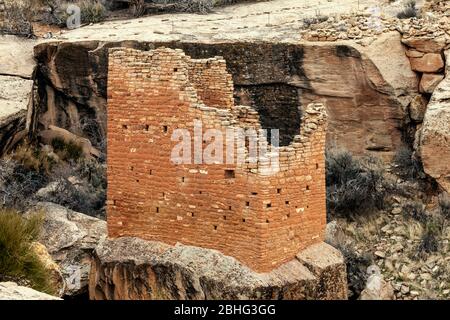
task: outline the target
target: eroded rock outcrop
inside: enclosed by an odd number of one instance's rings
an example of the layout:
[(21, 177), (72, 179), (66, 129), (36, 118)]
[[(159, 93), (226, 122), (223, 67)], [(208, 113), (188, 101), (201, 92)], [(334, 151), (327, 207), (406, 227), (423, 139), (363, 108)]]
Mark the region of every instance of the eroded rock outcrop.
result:
[(26, 135), (27, 131), (26, 125), (27, 113), (31, 108), (33, 85), (32, 77), (35, 65), (33, 58), (33, 49), (34, 41), (24, 40), (11, 36), (0, 36), (0, 155), (7, 151)]
[(27, 287), (20, 286), (13, 282), (2, 282), (0, 285), (0, 300), (62, 300), (57, 297), (52, 296), (32, 289)]
[(106, 236), (106, 222), (68, 209), (52, 203), (38, 203), (32, 212), (42, 212), (44, 216), (44, 221), (42, 231), (38, 240), (45, 246), (52, 257), (58, 265), (63, 276), (65, 283), (64, 295), (76, 295), (81, 294), (87, 291), (88, 279), (90, 268), (92, 253), (100, 239)]
[(419, 150), (425, 172), (436, 180), (443, 189), (450, 193), (450, 168), (448, 159), (450, 159), (450, 67), (450, 51), (446, 51), (446, 58), (447, 64), (446, 77), (435, 89), (428, 106), (425, 115), (422, 129), (420, 133), (419, 144)]
[(179, 244), (173, 247), (159, 242), (146, 241), (136, 238), (125, 237), (112, 240), (106, 240), (97, 247), (91, 270), (89, 289), (91, 299), (105, 300), (126, 299), (180, 299), (185, 300), (224, 299), (347, 299), (346, 269), (341, 255), (337, 250), (326, 244), (320, 243), (300, 253), (297, 258), (268, 273), (260, 274), (254, 272), (231, 257), (223, 255), (219, 251), (188, 246)]

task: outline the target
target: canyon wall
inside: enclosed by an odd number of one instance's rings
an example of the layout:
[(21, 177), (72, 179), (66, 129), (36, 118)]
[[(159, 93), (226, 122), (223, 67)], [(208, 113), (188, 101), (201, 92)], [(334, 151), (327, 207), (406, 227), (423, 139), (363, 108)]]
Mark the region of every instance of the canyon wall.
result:
[[(100, 123), (101, 130), (100, 135), (104, 136), (106, 121), (106, 100), (108, 49), (114, 47), (127, 47), (142, 50), (149, 50), (162, 46), (181, 49), (194, 59), (222, 56), (227, 62), (227, 70), (232, 75), (235, 86), (234, 97), (236, 104), (250, 105), (259, 111), (263, 128), (280, 128), (283, 143), (288, 145), (290, 136), (299, 129), (298, 125), (304, 106), (313, 101), (321, 101), (327, 106), (330, 120), (328, 142), (342, 146), (357, 154), (374, 153), (389, 159), (402, 143), (402, 132), (405, 120), (408, 116), (408, 106), (417, 90), (418, 78), (410, 69), (400, 41), (391, 41), (391, 63), (402, 70), (396, 78), (387, 66), (383, 67), (383, 61), (371, 57), (379, 53), (380, 44), (365, 48), (347, 43), (315, 43), (293, 44), (261, 42), (205, 43), (171, 42), (153, 42), (149, 43), (133, 41), (107, 42), (90, 41), (86, 42), (43, 43), (35, 47), (35, 56), (39, 65), (38, 78), (42, 103), (38, 106), (33, 127), (45, 128), (52, 125), (64, 127), (76, 133), (89, 134), (83, 124), (94, 121)], [(399, 39), (399, 35), (395, 33), (391, 36)]]

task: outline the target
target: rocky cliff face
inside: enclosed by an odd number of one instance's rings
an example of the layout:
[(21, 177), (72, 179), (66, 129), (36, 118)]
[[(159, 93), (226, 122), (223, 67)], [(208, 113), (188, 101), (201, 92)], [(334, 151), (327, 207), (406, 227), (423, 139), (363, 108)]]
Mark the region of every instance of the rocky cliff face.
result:
[[(94, 121), (100, 124), (100, 135), (104, 135), (106, 107), (108, 49), (114, 47), (131, 47), (146, 51), (161, 46), (183, 49), (187, 54), (196, 59), (220, 55), (226, 59), (228, 71), (232, 74), (235, 85), (235, 99), (237, 104), (251, 105), (257, 108), (262, 117), (263, 126), (270, 128), (285, 128), (289, 130), (298, 130), (298, 116), (304, 106), (313, 101), (321, 100), (329, 107), (330, 129), (328, 140), (343, 146), (357, 154), (375, 152), (388, 157), (401, 145), (402, 126), (407, 113), (407, 108), (417, 89), (417, 77), (410, 69), (398, 35), (393, 32), (371, 46), (364, 48), (347, 43), (291, 44), (260, 42), (255, 43), (235, 42), (231, 43), (149, 42), (125, 41), (104, 43), (97, 41), (67, 43), (46, 43), (35, 47), (35, 56), (38, 61), (38, 76), (41, 103), (35, 113), (34, 127), (45, 128), (51, 125), (67, 128), (74, 133), (88, 135), (86, 123)], [(390, 64), (384, 63), (377, 53), (382, 47), (390, 49)], [(389, 65), (398, 67), (399, 72), (394, 73)], [(281, 119), (279, 124), (275, 119)]]
[(33, 41), (24, 40), (11, 36), (0, 36), (0, 155), (7, 151), (26, 135), (27, 131), (26, 123), (28, 110), (32, 110), (33, 74), (35, 63), (33, 59)]
[(182, 245), (169, 246), (159, 242), (146, 241), (136, 238), (121, 238), (102, 242), (96, 249), (90, 275), (89, 293), (91, 299), (105, 300), (130, 299), (171, 299), (192, 300), (215, 299), (325, 299), (347, 299), (346, 268), (341, 253), (327, 244), (322, 243), (312, 246), (298, 254), (297, 258), (266, 274), (258, 274), (247, 268), (231, 257), (225, 256), (218, 251)]
[(450, 159), (450, 50), (446, 52), (447, 68), (446, 77), (437, 87), (434, 91), (426, 111), (423, 124), (418, 143), (419, 147), (419, 152), (423, 162), (424, 168), (426, 173), (435, 179), (444, 190), (450, 193), (450, 168), (448, 159)]

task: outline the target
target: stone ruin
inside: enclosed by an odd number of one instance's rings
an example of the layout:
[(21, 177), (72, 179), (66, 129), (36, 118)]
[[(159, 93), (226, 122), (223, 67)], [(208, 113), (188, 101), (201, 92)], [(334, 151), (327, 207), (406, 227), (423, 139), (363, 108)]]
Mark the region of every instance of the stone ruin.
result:
[[(236, 259), (258, 272), (268, 272), (293, 259), (303, 249), (323, 241), (326, 221), (325, 159), (324, 155), (327, 125), (325, 108), (322, 104), (312, 103), (303, 110), (299, 132), (293, 136), (289, 145), (277, 147), (279, 169), (269, 174), (266, 170), (273, 159), (260, 159), (255, 163), (248, 152), (248, 145), (241, 145), (247, 161), (204, 164), (173, 164), (170, 153), (178, 142), (171, 139), (174, 129), (186, 129), (193, 133), (195, 120), (202, 123), (202, 132), (214, 128), (225, 135), (229, 128), (261, 129), (259, 114), (252, 107), (235, 105), (233, 95), (233, 81), (226, 68), (226, 61), (220, 57), (197, 60), (192, 59), (179, 49), (174, 50), (161, 47), (150, 52), (126, 48), (110, 49), (108, 76), (108, 188), (107, 212), (109, 236), (113, 238), (128, 236), (163, 242), (172, 245), (179, 243), (217, 250)], [(206, 147), (207, 141), (197, 141), (199, 136), (193, 136), (191, 142)]]

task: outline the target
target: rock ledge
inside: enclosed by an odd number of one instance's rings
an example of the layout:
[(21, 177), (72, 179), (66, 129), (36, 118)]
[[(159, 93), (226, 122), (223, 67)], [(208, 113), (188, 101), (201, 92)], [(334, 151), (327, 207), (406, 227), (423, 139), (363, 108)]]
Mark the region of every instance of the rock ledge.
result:
[(346, 267), (339, 251), (324, 243), (314, 245), (299, 253), (297, 258), (268, 273), (262, 274), (254, 272), (233, 258), (214, 250), (182, 245), (170, 246), (159, 242), (147, 241), (136, 238), (125, 237), (116, 239), (106, 239), (96, 248), (91, 269), (89, 288), (90, 298), (95, 300), (142, 299), (180, 299), (184, 300), (223, 299), (347, 299)]

